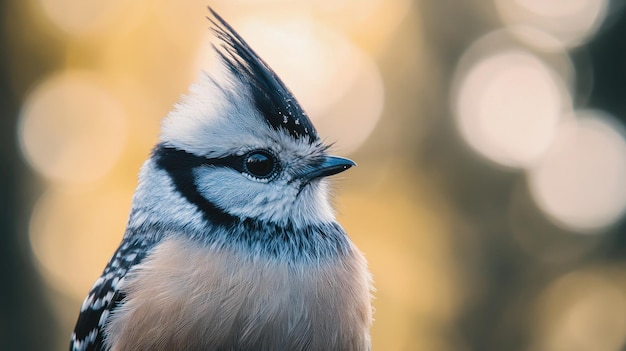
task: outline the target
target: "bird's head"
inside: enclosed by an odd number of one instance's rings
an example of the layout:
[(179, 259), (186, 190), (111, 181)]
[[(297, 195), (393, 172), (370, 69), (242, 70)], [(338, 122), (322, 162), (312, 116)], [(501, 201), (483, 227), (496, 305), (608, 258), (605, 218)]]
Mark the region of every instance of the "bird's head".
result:
[[(354, 163), (347, 159), (328, 155), (326, 146), (320, 139), (311, 121), (287, 88), (271, 69), (221, 17), (212, 12), (212, 29), (220, 43), (213, 45), (222, 64), (222, 71), (209, 75), (205, 73), (164, 121), (159, 143), (155, 149), (151, 161), (156, 172), (169, 179), (169, 185), (189, 204), (197, 208), (210, 220), (216, 222), (237, 219), (253, 219), (281, 224), (287, 223), (296, 226), (333, 222), (334, 216), (327, 198), (327, 186), (323, 178), (349, 169)], [(148, 189), (155, 192), (163, 189)]]

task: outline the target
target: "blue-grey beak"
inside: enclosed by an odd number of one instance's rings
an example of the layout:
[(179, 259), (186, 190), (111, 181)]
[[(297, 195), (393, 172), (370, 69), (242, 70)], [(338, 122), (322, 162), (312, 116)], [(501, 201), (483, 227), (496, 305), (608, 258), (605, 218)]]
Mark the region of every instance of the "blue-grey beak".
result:
[(307, 171), (302, 177), (308, 181), (319, 178), (334, 175), (344, 171), (356, 165), (356, 163), (349, 159), (340, 157), (332, 156), (325, 156), (322, 163), (316, 165)]

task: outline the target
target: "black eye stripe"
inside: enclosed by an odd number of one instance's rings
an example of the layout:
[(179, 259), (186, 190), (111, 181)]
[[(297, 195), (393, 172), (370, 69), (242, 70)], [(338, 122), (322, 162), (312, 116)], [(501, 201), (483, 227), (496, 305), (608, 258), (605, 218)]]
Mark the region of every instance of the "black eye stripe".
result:
[[(167, 170), (173, 170), (190, 169), (206, 165), (218, 167), (229, 167), (241, 173), (247, 173), (253, 176), (258, 176), (249, 172), (246, 166), (246, 161), (252, 154), (261, 153), (270, 157), (276, 162), (276, 157), (266, 151), (254, 151), (241, 155), (233, 155), (217, 158), (210, 158), (195, 155), (183, 150), (173, 147), (160, 144), (153, 150), (153, 155), (158, 161), (159, 166)], [(275, 165), (273, 171), (279, 166)], [(265, 178), (268, 176), (262, 176)]]

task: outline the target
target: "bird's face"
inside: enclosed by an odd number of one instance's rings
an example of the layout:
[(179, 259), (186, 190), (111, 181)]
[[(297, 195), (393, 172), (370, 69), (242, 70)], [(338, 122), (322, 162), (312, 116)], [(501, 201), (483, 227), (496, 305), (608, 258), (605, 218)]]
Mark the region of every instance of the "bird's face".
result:
[[(354, 164), (351, 160), (326, 155), (327, 147), (313, 134), (296, 137), (286, 129), (272, 127), (263, 114), (256, 106), (245, 86), (235, 81), (221, 80), (219, 84), (215, 79), (204, 76), (192, 87), (191, 92), (164, 121), (160, 147), (169, 149), (172, 154), (163, 158), (164, 168), (174, 168), (187, 175), (187, 181), (193, 181), (189, 185), (204, 199), (226, 214), (244, 219), (251, 218), (280, 224), (290, 221), (295, 225), (332, 222), (333, 214), (327, 200), (325, 177), (345, 170)], [(171, 176), (176, 177), (176, 172), (170, 172)]]
[[(327, 199), (327, 185), (323, 178), (343, 171), (354, 165), (351, 160), (326, 155), (327, 147), (323, 144), (309, 118), (276, 74), (265, 64), (233, 29), (216, 15), (212, 29), (220, 41), (215, 47), (223, 70), (202, 75), (198, 83), (192, 86), (189, 93), (164, 120), (160, 141), (155, 150), (151, 162), (143, 173), (137, 197), (152, 197), (144, 202), (155, 205), (149, 212), (158, 216), (169, 215), (187, 219), (196, 217), (183, 215), (199, 211), (212, 222), (226, 222), (252, 220), (274, 223), (280, 225), (305, 226), (334, 222), (334, 215)], [(158, 204), (168, 202), (168, 209), (178, 205), (180, 212), (171, 214)]]

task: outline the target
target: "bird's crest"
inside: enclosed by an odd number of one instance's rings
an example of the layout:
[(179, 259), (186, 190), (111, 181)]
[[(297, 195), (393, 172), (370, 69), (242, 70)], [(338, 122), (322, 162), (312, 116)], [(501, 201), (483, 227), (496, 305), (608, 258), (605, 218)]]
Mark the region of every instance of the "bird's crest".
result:
[(319, 137), (312, 123), (292, 94), (276, 74), (248, 45), (235, 31), (232, 27), (219, 16), (216, 12), (209, 8), (212, 16), (208, 18), (212, 25), (211, 29), (220, 41), (218, 45), (212, 45), (231, 73), (249, 88), (254, 103), (270, 126), (276, 129), (283, 129), (295, 138), (308, 138), (310, 142), (318, 141)]

